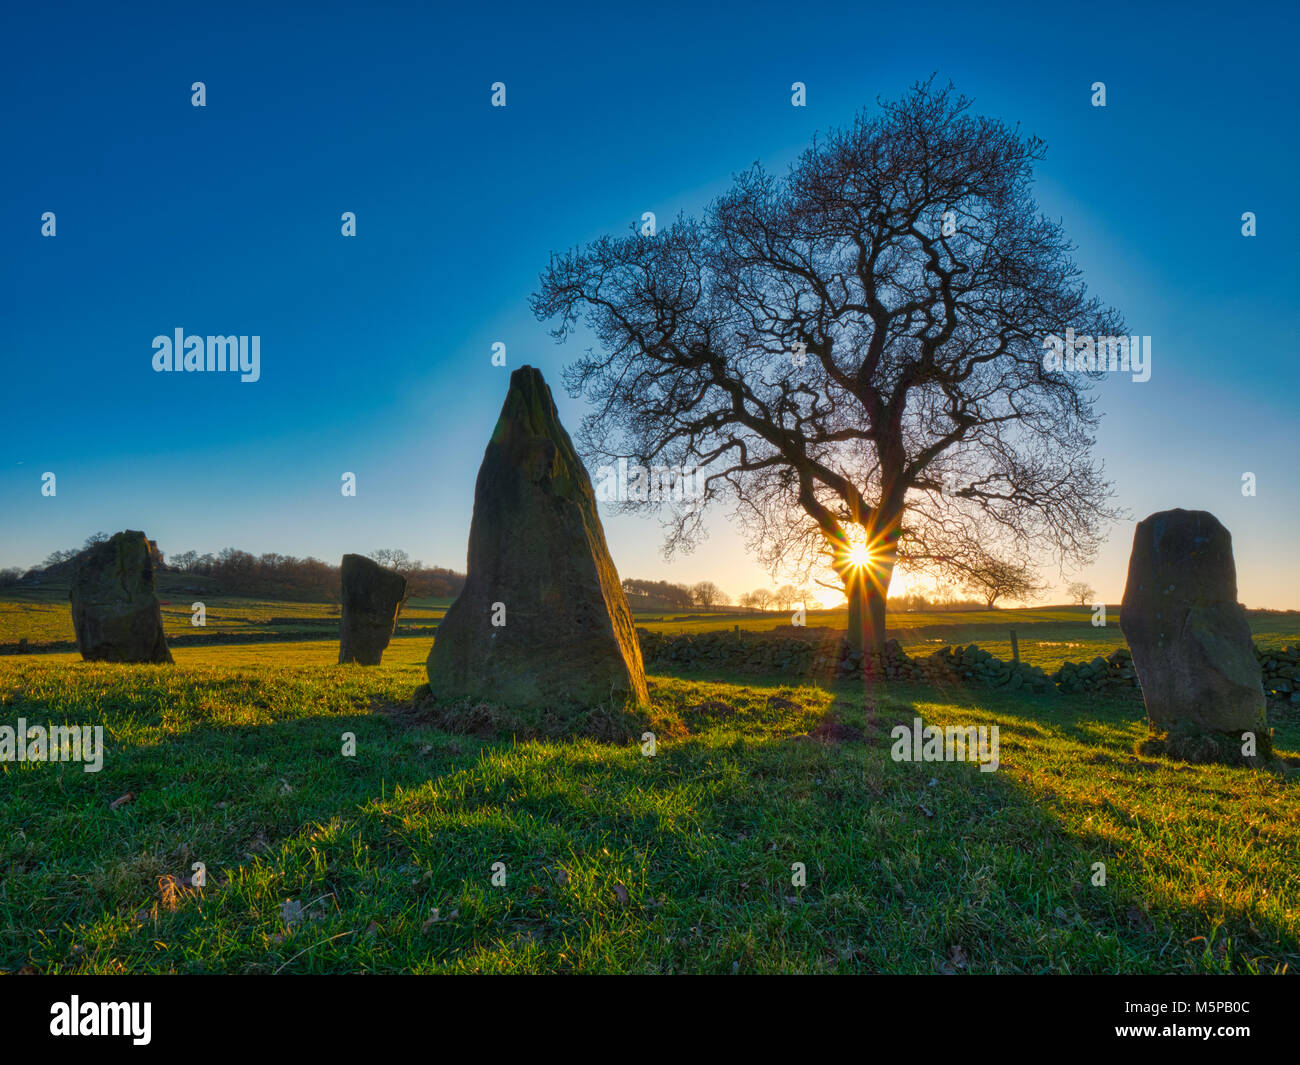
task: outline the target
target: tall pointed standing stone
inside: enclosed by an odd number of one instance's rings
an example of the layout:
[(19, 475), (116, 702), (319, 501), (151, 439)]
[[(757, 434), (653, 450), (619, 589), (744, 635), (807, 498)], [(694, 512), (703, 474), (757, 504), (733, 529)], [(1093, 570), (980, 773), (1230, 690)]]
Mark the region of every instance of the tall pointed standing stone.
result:
[(550, 390), (537, 369), (525, 366), (513, 372), (508, 393), (478, 474), (469, 540), (466, 584), (439, 626), (427, 664), (431, 693), (440, 700), (467, 698), (509, 706), (579, 709), (617, 703), (646, 703), (647, 691), (640, 649), (627, 601), (607, 547), (590, 479), (558, 417)]
[(77, 557), (69, 595), (78, 650), (86, 661), (170, 663), (174, 661), (166, 644), (154, 579), (154, 547), (142, 531), (126, 530), (91, 546)]
[(1176, 509), (1153, 514), (1137, 524), (1119, 623), (1128, 641), (1153, 732), (1168, 731), (1182, 749), (1193, 749), (1218, 734), (1230, 749), (1243, 733), (1252, 733), (1261, 755), (1270, 749), (1261, 676), (1244, 608), (1239, 604), (1231, 537), (1227, 529), (1209, 512)]

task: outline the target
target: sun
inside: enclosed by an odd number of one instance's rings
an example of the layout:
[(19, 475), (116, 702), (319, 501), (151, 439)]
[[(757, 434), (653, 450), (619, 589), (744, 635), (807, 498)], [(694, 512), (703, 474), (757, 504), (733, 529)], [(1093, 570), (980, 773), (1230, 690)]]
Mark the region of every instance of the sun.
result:
[(877, 561), (877, 556), (870, 543), (865, 529), (859, 525), (850, 525), (846, 531), (846, 542), (839, 553), (847, 565), (856, 569), (862, 569), (874, 566)]
[(866, 544), (854, 544), (848, 550), (846, 554), (847, 561), (853, 566), (859, 568), (869, 566), (875, 561), (873, 553)]

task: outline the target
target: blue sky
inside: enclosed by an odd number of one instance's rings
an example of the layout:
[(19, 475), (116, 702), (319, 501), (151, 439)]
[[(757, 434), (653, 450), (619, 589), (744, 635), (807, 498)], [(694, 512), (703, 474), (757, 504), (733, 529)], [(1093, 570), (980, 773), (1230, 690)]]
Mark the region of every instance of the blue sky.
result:
[[(1122, 310), (1133, 332), (1153, 336), (1153, 380), (1103, 383), (1100, 455), (1134, 519), (1171, 506), (1211, 509), (1234, 533), (1242, 598), (1249, 606), (1300, 607), (1294, 531), (1300, 524), (1296, 304), (1294, 9), (1242, 3), (1213, 12), (1183, 5), (1138, 13), (1103, 3), (1072, 13), (1027, 4), (982, 14), (969, 5), (827, 6), (823, 15), (793, 4), (662, 5), (631, 12), (602, 5), (479, 5), (451, 16), (434, 4), (294, 5), (292, 10), (47, 5), (4, 16), (0, 58), (6, 162), (0, 170), (0, 315), (6, 399), (0, 436), (0, 565), (28, 565), (99, 530), (142, 527), (169, 553), (232, 547), (336, 559), (344, 552), (396, 545), (429, 563), (463, 568), (475, 473), (509, 376), (489, 363), (492, 343), (505, 342), (509, 367), (540, 366), (571, 429), (584, 408), (559, 390), (559, 373), (578, 345), (557, 346), (526, 306), (549, 252), (625, 228), (649, 209), (663, 221), (699, 209), (755, 158), (781, 171), (817, 133), (936, 71), (974, 99), (977, 110), (1021, 125), (1049, 142), (1035, 187), (1043, 211), (1063, 221), (1092, 290)], [(733, 594), (770, 582), (719, 512), (711, 538), (694, 554), (664, 565), (655, 518), (608, 519), (610, 546), (621, 575), (715, 581)], [(151, 371), (152, 337), (176, 330), (261, 335), (261, 381)], [(1121, 596), (1133, 522), (1115, 525), (1088, 578), (1112, 602)], [(1257, 212), (1258, 237), (1240, 236), (1240, 215)], [(356, 499), (339, 494), (342, 472), (358, 474)], [(790, 84), (807, 83), (807, 108), (791, 107)], [(341, 212), (356, 212), (358, 236), (340, 236)], [(490, 107), (492, 82), (506, 82), (507, 108)], [(56, 212), (57, 237), (40, 236), (42, 212)], [(1090, 86), (1105, 81), (1108, 106), (1092, 108)], [(206, 83), (207, 107), (190, 106), (192, 82)], [(57, 497), (40, 495), (43, 472), (57, 473)], [(1257, 475), (1257, 496), (1241, 496), (1244, 471)]]

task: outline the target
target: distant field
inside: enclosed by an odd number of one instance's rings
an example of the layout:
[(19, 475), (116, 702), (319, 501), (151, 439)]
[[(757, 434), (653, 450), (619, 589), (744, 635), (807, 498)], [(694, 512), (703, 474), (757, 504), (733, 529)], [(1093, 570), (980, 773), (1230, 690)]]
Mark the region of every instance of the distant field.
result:
[[(168, 637), (213, 633), (297, 635), (308, 639), (321, 633), (323, 626), (337, 626), (339, 606), (322, 602), (272, 601), (237, 597), (160, 594), (164, 629)], [(75, 640), (66, 588), (17, 592), (6, 590), (0, 593), (0, 645), (26, 639), (32, 646)], [(415, 628), (435, 627), (452, 600), (413, 598), (404, 606), (399, 621), (399, 631)], [(192, 603), (202, 600), (206, 610), (206, 625), (201, 628), (193, 625)]]
[[(1052, 672), (1064, 661), (1087, 660), (1125, 645), (1118, 626), (1119, 606), (1108, 607), (1106, 627), (1093, 627), (1091, 607), (1066, 607), (964, 612), (890, 612), (886, 619), (891, 633), (910, 655), (925, 654), (943, 645), (977, 643), (1000, 658), (1011, 659), (1010, 630), (1017, 631), (1021, 659)], [(208, 634), (248, 635), (252, 639), (272, 637), (313, 642), (328, 635), (335, 640), (338, 605), (211, 596), (205, 599), (208, 625), (201, 629), (192, 625), (191, 597), (172, 595), (162, 597), (164, 628), (169, 638), (182, 637), (187, 641)], [(19, 593), (0, 592), (0, 646), (26, 639), (32, 648), (74, 641), (66, 588)], [(763, 631), (791, 625), (790, 613), (749, 614), (720, 610), (692, 612), (639, 612), (634, 615), (638, 626), (668, 633), (698, 633), (736, 628)], [(434, 630), (452, 600), (448, 599), (411, 599), (402, 610), (392, 653), (424, 659)], [(1300, 613), (1250, 612), (1249, 619), (1256, 642), (1264, 647), (1300, 642)], [(848, 621), (845, 610), (809, 611), (807, 626), (843, 629)], [(410, 639), (423, 649), (396, 651)]]

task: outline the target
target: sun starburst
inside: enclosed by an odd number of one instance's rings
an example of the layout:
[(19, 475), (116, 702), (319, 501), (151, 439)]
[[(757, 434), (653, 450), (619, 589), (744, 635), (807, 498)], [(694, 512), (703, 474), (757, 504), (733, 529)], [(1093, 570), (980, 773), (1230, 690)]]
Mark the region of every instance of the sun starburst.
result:
[(844, 564), (855, 569), (865, 569), (873, 567), (877, 561), (877, 555), (873, 545), (870, 541), (867, 532), (861, 525), (852, 524), (845, 531), (845, 541), (841, 546), (838, 553)]

